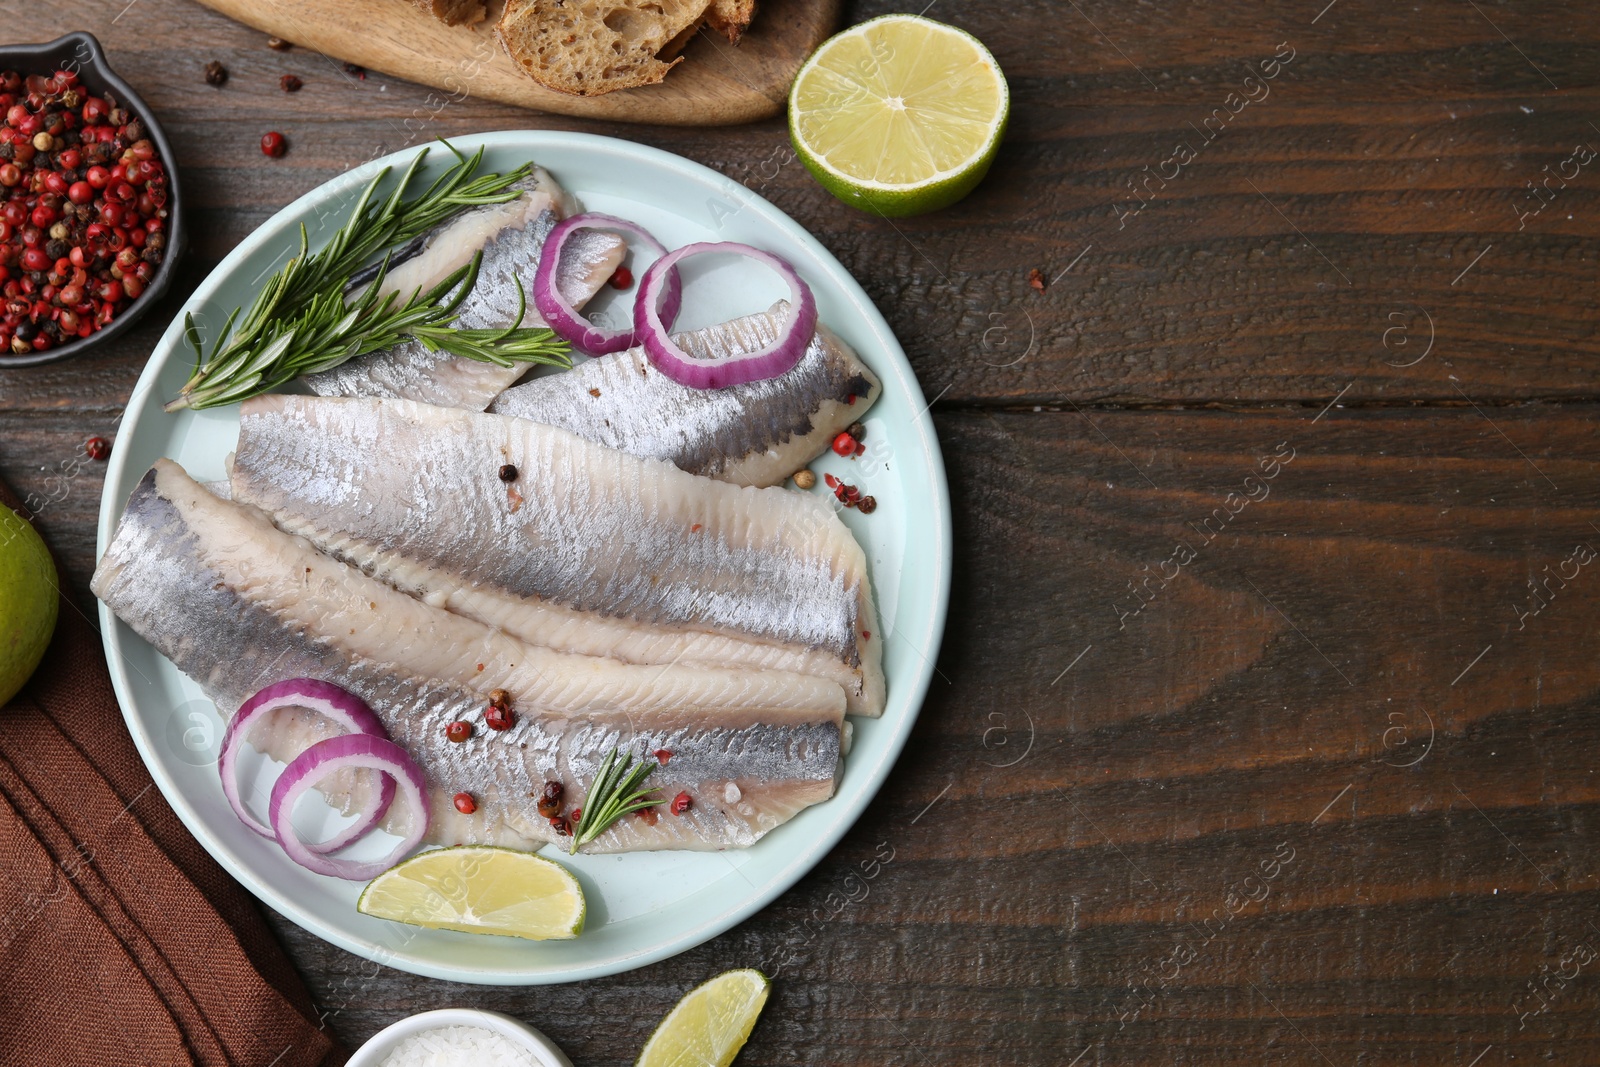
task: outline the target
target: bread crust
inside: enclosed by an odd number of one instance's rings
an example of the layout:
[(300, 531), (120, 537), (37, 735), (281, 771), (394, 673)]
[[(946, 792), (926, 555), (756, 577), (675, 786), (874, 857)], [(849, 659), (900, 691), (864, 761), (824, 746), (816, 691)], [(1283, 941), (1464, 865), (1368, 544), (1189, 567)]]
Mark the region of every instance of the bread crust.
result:
[(706, 23), (711, 29), (724, 35), (730, 43), (737, 45), (754, 18), (756, 10), (756, 0), (714, 0), (707, 13)]
[(429, 14), (448, 25), (473, 25), (484, 20), (487, 14), (485, 0), (410, 0), (413, 6)]

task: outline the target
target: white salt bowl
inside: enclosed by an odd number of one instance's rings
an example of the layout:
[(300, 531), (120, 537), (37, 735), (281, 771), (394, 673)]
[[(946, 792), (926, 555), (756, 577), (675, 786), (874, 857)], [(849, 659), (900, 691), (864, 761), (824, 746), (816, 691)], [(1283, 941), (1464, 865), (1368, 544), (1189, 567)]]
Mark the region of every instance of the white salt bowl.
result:
[(538, 1030), (504, 1014), (468, 1008), (448, 1008), (420, 1013), (401, 1020), (385, 1028), (362, 1045), (348, 1061), (347, 1067), (376, 1067), (408, 1037), (426, 1030), (454, 1025), (479, 1027), (500, 1034), (517, 1046), (527, 1050), (533, 1062), (543, 1067), (572, 1067), (571, 1063), (554, 1043)]

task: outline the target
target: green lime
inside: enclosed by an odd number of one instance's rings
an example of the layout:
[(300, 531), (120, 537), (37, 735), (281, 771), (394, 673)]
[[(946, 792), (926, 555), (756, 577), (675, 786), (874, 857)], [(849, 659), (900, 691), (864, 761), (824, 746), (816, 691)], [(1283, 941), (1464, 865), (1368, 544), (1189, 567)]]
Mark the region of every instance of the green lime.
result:
[(799, 158), (829, 193), (854, 206), (888, 216), (914, 215), (941, 209), (965, 197), (987, 173), (1002, 140), (1009, 112), (1009, 91), (999, 64), (979, 40), (958, 29), (920, 16), (893, 14), (867, 21), (826, 40), (800, 69), (789, 96), (789, 132)]
[(59, 598), (55, 565), (46, 546), (32, 526), (19, 515), (0, 503), (0, 706), (9, 701), (30, 678), (49, 644), (57, 621)]
[(748, 1038), (767, 1000), (770, 984), (764, 975), (752, 968), (724, 972), (685, 995), (658, 1027), (641, 1054), (636, 1067), (729, 1067)]
[(368, 884), (357, 901), (357, 910), (364, 914), (429, 928), (520, 937), (535, 940), (572, 938), (582, 932), (587, 907), (580, 884), (565, 867), (530, 853), (492, 846), (464, 846), (425, 851), (391, 868)]

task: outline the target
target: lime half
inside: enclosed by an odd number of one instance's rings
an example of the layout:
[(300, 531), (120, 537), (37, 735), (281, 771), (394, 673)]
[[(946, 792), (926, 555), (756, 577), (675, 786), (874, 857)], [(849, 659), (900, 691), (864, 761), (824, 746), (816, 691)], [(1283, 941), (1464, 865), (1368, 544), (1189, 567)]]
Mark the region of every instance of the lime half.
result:
[(565, 867), (530, 853), (492, 846), (463, 846), (426, 851), (393, 867), (367, 885), (356, 904), (362, 914), (429, 928), (520, 937), (535, 940), (575, 938), (583, 929), (586, 907), (580, 884)]
[(767, 1000), (770, 982), (758, 970), (742, 969), (723, 973), (689, 992), (663, 1020), (641, 1053), (637, 1067), (729, 1067), (748, 1038)]
[(1009, 92), (1003, 73), (991, 53), (973, 35), (922, 16), (894, 14), (867, 21), (826, 40), (800, 69), (789, 96), (789, 129), (797, 154), (818, 181), (836, 197), (861, 209), (889, 216), (920, 214), (946, 207), (967, 195), (987, 173), (1003, 136), (1009, 112)]

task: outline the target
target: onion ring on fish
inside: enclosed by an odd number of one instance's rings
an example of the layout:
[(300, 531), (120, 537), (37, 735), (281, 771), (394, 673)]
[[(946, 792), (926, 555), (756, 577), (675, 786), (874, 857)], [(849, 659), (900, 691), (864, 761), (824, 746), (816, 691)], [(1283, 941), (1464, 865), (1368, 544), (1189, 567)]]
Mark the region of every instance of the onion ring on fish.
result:
[[(369, 880), (381, 874), (422, 841), (430, 824), (423, 771), (403, 748), (388, 740), (368, 734), (348, 734), (323, 740), (305, 750), (291, 762), (274, 785), (269, 804), (269, 819), (279, 842), (291, 859), (317, 874), (353, 880)], [(332, 773), (357, 767), (379, 771), (395, 781), (413, 810), (412, 825), (405, 838), (382, 860), (363, 862), (328, 857), (301, 839), (291, 821), (295, 802), (308, 790)]]
[[(659, 257), (667, 255), (665, 247), (640, 225), (618, 217), (590, 212), (572, 216), (557, 224), (546, 239), (535, 276), (533, 293), (535, 305), (548, 326), (559, 336), (586, 352), (597, 355), (613, 353), (633, 347), (638, 343), (634, 329), (612, 330), (602, 329), (582, 317), (562, 295), (558, 283), (560, 258), (567, 239), (580, 229), (597, 229), (620, 232), (631, 236), (636, 244), (648, 249)], [(681, 303), (681, 279), (674, 269), (666, 279), (664, 301), (669, 319), (675, 318)]]
[[(224, 794), (232, 810), (247, 827), (264, 837), (276, 838), (273, 829), (253, 816), (244, 805), (237, 783), (237, 760), (239, 750), (250, 733), (261, 720), (282, 709), (304, 708), (331, 720), (354, 734), (365, 734), (387, 740), (390, 734), (365, 702), (339, 686), (312, 678), (297, 678), (275, 683), (260, 691), (242, 705), (226, 727), (218, 766)], [(313, 849), (319, 852), (336, 851), (365, 834), (383, 818), (395, 795), (395, 783), (393, 777), (382, 775), (379, 795), (360, 812), (356, 822)]]
[[(640, 281), (634, 312), (634, 325), (650, 362), (671, 380), (694, 389), (716, 389), (772, 378), (787, 373), (800, 362), (817, 327), (818, 313), (813, 292), (789, 263), (773, 254), (740, 243), (728, 242), (706, 242), (687, 245), (660, 258), (647, 269)], [(787, 283), (792, 293), (786, 316), (775, 342), (754, 351), (707, 359), (693, 357), (674, 342), (669, 331), (681, 303), (681, 288), (675, 284), (677, 262), (690, 256), (721, 253), (741, 255), (767, 265)]]

